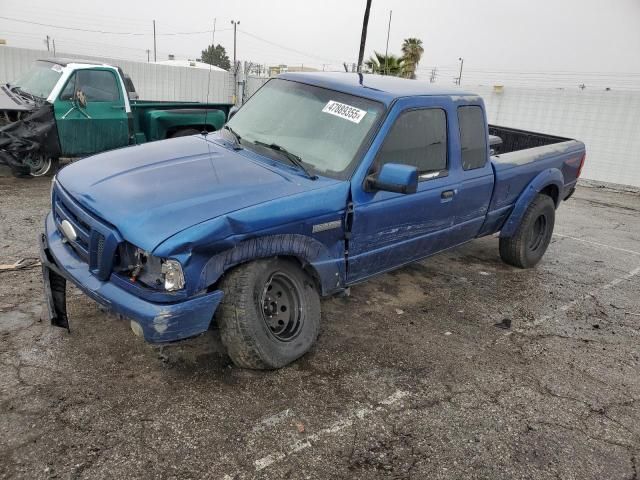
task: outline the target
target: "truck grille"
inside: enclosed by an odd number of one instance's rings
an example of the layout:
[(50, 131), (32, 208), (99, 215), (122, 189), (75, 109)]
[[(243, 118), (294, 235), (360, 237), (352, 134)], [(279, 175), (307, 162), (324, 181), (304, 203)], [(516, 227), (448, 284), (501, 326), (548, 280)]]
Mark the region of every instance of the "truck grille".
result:
[[(88, 212), (76, 202), (57, 183), (53, 189), (52, 207), (55, 224), (66, 240), (67, 244), (79, 258), (88, 264), (91, 271), (100, 279), (106, 280), (111, 272), (114, 255), (118, 244), (121, 240), (117, 232), (110, 226)], [(62, 229), (61, 225), (64, 220), (70, 223), (77, 235), (76, 239), (68, 239)]]

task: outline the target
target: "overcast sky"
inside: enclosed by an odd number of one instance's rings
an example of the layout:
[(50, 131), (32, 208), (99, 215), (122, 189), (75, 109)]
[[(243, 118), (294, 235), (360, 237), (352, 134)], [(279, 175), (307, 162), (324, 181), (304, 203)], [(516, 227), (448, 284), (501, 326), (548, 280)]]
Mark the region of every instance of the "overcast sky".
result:
[[(365, 0), (332, 0), (321, 2), (297, 0), (233, 0), (154, 1), (150, 0), (95, 2), (84, 0), (31, 0), (0, 0), (0, 16), (42, 23), (92, 30), (139, 33), (144, 35), (118, 35), (72, 31), (0, 19), (0, 38), (6, 38), (10, 45), (44, 49), (43, 37), (48, 34), (55, 39), (58, 51), (146, 60), (146, 48), (153, 49), (152, 20), (156, 19), (158, 60), (165, 59), (170, 52), (181, 58), (196, 58), (211, 39), (211, 34), (170, 35), (166, 33), (212, 30), (213, 18), (217, 19), (216, 43), (222, 43), (232, 58), (233, 40), (230, 19), (240, 20), (238, 39), (238, 59), (270, 64), (303, 64), (317, 68), (338, 69), (343, 61), (354, 62), (357, 57)], [(375, 50), (384, 52), (389, 10), (393, 10), (389, 48), (391, 53), (399, 53), (402, 40), (408, 36), (423, 39), (425, 52), (420, 68), (425, 77), (433, 66), (438, 66), (440, 75), (450, 78), (458, 68), (458, 58), (463, 57), (467, 74), (501, 75), (505, 72), (528, 72), (532, 77), (540, 72), (589, 72), (616, 76), (617, 72), (640, 73), (640, 0), (403, 0), (373, 0), (366, 51), (367, 56)]]

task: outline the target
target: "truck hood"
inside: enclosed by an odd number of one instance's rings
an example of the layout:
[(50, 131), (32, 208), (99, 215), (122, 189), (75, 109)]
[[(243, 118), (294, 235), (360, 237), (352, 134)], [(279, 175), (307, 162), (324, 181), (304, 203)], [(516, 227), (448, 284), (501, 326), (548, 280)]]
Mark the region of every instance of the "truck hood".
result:
[(0, 85), (0, 111), (28, 111), (32, 110), (36, 107), (35, 103), (11, 91), (7, 85)]
[(126, 240), (150, 252), (164, 240), (187, 228), (222, 215), (275, 199), (332, 185), (338, 181), (325, 178), (311, 180), (286, 167), (272, 166), (268, 161), (247, 150), (236, 152), (223, 147), (215, 134), (204, 138), (198, 135), (162, 141), (110, 151), (78, 161), (62, 169), (57, 176), (57, 181), (74, 199), (91, 212), (116, 228)]

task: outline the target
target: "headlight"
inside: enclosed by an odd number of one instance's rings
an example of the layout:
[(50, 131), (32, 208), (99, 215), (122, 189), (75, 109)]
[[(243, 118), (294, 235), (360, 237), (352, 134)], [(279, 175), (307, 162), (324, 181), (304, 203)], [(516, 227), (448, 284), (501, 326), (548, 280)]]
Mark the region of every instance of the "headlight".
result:
[(164, 277), (164, 286), (167, 291), (175, 291), (184, 288), (185, 282), (181, 264), (175, 260), (168, 259), (163, 261), (161, 271)]
[(145, 251), (126, 242), (120, 245), (118, 253), (119, 257), (116, 268), (118, 272), (127, 276), (131, 282), (135, 282), (156, 290), (161, 289), (168, 291), (176, 291), (185, 288), (185, 281), (182, 266), (178, 260), (156, 257)]

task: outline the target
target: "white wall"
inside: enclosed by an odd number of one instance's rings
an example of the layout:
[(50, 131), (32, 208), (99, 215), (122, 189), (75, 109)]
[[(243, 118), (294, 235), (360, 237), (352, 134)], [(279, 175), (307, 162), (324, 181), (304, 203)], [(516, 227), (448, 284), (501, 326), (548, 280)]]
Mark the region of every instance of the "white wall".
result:
[[(229, 103), (233, 101), (234, 87), (234, 77), (231, 73), (184, 67), (179, 67), (95, 57), (82, 56), (63, 53), (58, 53), (59, 57), (83, 58), (89, 60), (103, 62), (121, 67), (132, 79), (141, 99), (146, 100), (181, 101), (207, 101), (207, 86), (209, 82), (209, 90), (208, 97), (210, 102), (219, 103)], [(54, 56), (46, 51), (0, 46), (0, 82), (4, 83), (13, 81), (30, 68), (35, 60)]]
[(465, 90), (480, 94), (485, 99), (490, 123), (568, 137), (583, 141), (586, 145), (587, 157), (582, 176), (587, 179), (640, 187), (640, 92), (631, 92), (596, 90), (530, 88), (505, 86), (503, 93), (496, 93), (492, 87), (478, 87), (464, 86)]
[[(640, 92), (606, 91), (602, 89), (561, 89), (514, 87), (505, 86), (501, 94), (489, 86), (470, 86), (464, 85), (462, 89), (479, 94), (485, 99), (490, 123), (574, 138), (586, 143), (588, 157), (581, 177), (593, 180), (640, 187)], [(184, 67), (177, 67), (135, 62), (84, 57), (90, 59), (118, 65), (132, 77), (141, 99), (187, 101), (206, 101), (208, 84), (210, 102), (233, 102), (234, 76), (230, 73), (209, 71)], [(0, 46), (0, 83), (11, 81), (27, 70), (35, 59), (48, 57), (43, 51)], [(254, 93), (267, 79), (247, 77), (245, 100)], [(76, 57), (67, 53), (59, 56)]]

